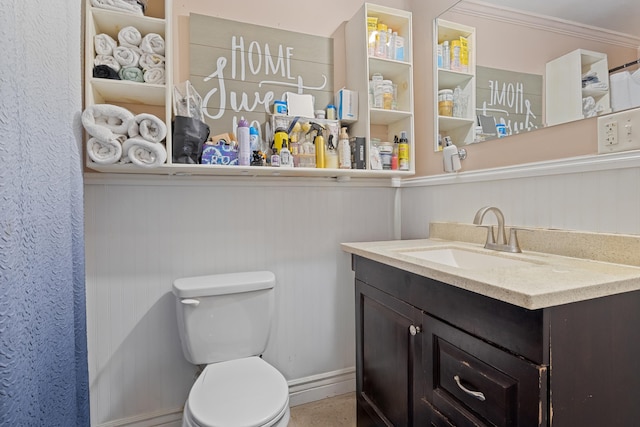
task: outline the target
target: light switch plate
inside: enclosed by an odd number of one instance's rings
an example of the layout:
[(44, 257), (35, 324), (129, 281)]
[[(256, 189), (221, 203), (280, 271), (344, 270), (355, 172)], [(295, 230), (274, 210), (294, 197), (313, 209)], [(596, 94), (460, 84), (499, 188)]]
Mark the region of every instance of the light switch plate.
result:
[(631, 109), (598, 118), (598, 153), (608, 153), (640, 149), (640, 109)]

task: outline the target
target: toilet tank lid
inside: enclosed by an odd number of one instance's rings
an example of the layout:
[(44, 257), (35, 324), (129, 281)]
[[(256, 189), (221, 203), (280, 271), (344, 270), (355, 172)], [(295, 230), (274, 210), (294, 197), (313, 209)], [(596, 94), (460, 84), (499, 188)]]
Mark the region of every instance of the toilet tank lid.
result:
[(275, 285), (275, 275), (269, 271), (256, 271), (252, 272), (247, 272), (211, 275), (193, 277), (176, 279), (173, 283), (173, 294), (180, 298), (188, 298), (219, 295), (248, 292), (253, 291), (273, 288)]

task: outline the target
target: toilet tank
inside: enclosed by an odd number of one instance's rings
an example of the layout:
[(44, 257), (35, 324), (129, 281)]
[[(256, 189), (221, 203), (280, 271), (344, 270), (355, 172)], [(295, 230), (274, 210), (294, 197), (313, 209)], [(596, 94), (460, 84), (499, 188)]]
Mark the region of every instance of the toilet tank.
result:
[(173, 292), (176, 297), (178, 328), (183, 351), (185, 358), (194, 364), (207, 364), (239, 358), (259, 355), (264, 352), (269, 337), (274, 308), (274, 297), (275, 275), (268, 271), (222, 274), (176, 279), (173, 284)]

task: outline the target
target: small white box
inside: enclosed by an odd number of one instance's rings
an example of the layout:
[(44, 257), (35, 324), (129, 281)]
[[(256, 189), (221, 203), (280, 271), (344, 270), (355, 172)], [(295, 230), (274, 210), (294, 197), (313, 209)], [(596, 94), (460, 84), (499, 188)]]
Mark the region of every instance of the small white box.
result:
[(335, 94), (335, 102), (337, 110), (337, 119), (343, 121), (358, 121), (358, 93), (359, 92), (342, 88)]

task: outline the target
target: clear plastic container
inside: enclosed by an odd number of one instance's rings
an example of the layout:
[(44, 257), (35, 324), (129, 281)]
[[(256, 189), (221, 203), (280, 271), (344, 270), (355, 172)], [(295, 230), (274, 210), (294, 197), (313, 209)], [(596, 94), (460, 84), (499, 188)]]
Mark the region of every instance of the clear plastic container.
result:
[(438, 92), (438, 115), (441, 116), (449, 116), (449, 117), (453, 116), (453, 109), (454, 105), (453, 98), (453, 90), (449, 89), (443, 89)]
[(391, 80), (383, 80), (382, 87), (382, 108), (389, 110), (393, 109), (394, 100), (394, 96), (393, 83)]

